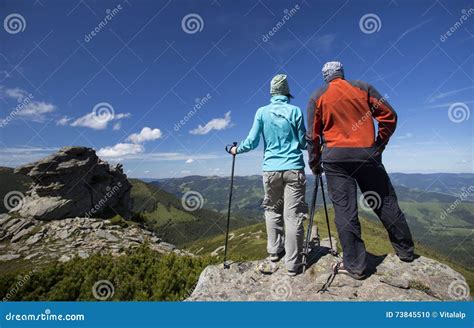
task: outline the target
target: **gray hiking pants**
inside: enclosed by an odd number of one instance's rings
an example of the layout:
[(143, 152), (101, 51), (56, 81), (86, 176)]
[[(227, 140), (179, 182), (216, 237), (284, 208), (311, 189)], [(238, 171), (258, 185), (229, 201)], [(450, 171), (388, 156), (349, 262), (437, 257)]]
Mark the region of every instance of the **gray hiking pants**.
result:
[(301, 264), (301, 255), (303, 244), (304, 233), (303, 222), (307, 212), (307, 205), (305, 202), (306, 180), (305, 174), (303, 170), (288, 170), (286, 171), (272, 171), (263, 173), (263, 180), (265, 195), (262, 205), (265, 211), (265, 217), (267, 233), (267, 249), (268, 253), (279, 253), (285, 250), (286, 266), (288, 270), (297, 270)]

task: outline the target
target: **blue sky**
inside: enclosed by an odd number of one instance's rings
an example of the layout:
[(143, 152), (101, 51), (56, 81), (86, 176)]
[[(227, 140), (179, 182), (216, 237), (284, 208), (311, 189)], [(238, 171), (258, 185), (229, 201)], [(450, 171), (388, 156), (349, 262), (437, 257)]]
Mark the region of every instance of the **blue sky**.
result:
[[(63, 146), (74, 145), (93, 147), (109, 162), (122, 162), (129, 176), (154, 178), (190, 175), (229, 175), (230, 159), (223, 151), (225, 144), (245, 138), (251, 125), (256, 109), (269, 101), (269, 80), (277, 73), (288, 73), (295, 104), (305, 111), (309, 95), (323, 83), (319, 70), (327, 60), (343, 61), (347, 78), (364, 80), (372, 84), (387, 98), (399, 114), (399, 126), (384, 155), (385, 164), (389, 172), (473, 172), (473, 90), (474, 58), (473, 54), (474, 4), (468, 1), (269, 1), (227, 1), (223, 0), (181, 1), (58, 1), (18, 1), (0, 0), (3, 28), (0, 33), (0, 165), (15, 166), (37, 159)], [(262, 153), (260, 149), (238, 157), (236, 173), (240, 175), (260, 173)]]

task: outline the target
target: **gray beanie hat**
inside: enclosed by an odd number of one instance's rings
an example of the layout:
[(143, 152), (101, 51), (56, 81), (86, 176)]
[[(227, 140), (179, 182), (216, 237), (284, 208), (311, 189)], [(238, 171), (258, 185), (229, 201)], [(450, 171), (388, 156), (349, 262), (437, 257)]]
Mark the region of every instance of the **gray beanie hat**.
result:
[(334, 77), (344, 77), (344, 71), (342, 63), (338, 61), (332, 61), (324, 64), (322, 71), (323, 77), (326, 82), (329, 82)]
[(277, 95), (289, 95), (290, 98), (294, 98), (293, 97), (290, 93), (289, 87), (287, 79), (287, 75), (283, 74), (278, 74), (272, 78), (270, 85), (270, 93), (272, 96)]

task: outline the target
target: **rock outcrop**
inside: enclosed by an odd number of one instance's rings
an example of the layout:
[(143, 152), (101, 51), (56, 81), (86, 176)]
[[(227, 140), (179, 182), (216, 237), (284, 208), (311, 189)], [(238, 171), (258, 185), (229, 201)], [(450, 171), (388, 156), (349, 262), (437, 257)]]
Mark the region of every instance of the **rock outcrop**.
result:
[(73, 218), (50, 221), (42, 221), (29, 218), (16, 218), (6, 214), (0, 214), (0, 263), (16, 260), (29, 262), (36, 264), (56, 259), (63, 262), (68, 261), (76, 256), (86, 258), (95, 253), (109, 254), (116, 256), (125, 254), (127, 250), (135, 248), (145, 243), (152, 249), (161, 253), (175, 252), (179, 254), (189, 254), (177, 249), (172, 245), (164, 242), (154, 234), (132, 222), (122, 220), (119, 225), (107, 219), (85, 218)]
[(108, 218), (118, 214), (125, 218), (130, 217), (132, 205), (130, 195), (131, 186), (120, 165), (113, 167), (106, 162), (100, 160), (93, 149), (84, 147), (66, 147), (53, 154), (36, 162), (16, 168), (15, 173), (25, 175), (32, 178), (33, 182), (26, 195), (12, 211), (22, 217), (30, 217), (40, 220), (48, 220), (78, 217), (85, 217)]
[(331, 266), (339, 259), (329, 254), (327, 246), (328, 240), (324, 240), (321, 247), (316, 248), (311, 254), (312, 263), (306, 272), (295, 277), (288, 277), (282, 260), (277, 264), (278, 268), (273, 274), (267, 275), (261, 273), (256, 269), (261, 262), (257, 261), (231, 264), (229, 269), (224, 269), (222, 265), (210, 266), (203, 271), (196, 287), (188, 301), (327, 301), (410, 301), (423, 300), (427, 301), (446, 300), (470, 300), (469, 288), (463, 276), (446, 265), (425, 257), (420, 257), (411, 263), (402, 262), (394, 254), (383, 256), (369, 256), (369, 262), (372, 273), (366, 280), (359, 281), (341, 274), (336, 275), (326, 290), (322, 290), (324, 285), (331, 280)]

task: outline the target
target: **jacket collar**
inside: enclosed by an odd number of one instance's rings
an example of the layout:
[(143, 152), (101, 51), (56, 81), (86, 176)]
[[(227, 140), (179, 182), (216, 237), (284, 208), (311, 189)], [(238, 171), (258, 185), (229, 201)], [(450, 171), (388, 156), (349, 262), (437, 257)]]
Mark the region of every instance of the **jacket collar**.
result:
[(344, 74), (342, 72), (338, 71), (336, 72), (328, 78), (326, 82), (328, 83), (334, 80), (339, 79), (344, 79)]
[(282, 102), (289, 103), (289, 98), (287, 96), (281, 95), (274, 95), (276, 96), (272, 96), (270, 100), (272, 102), (270, 103)]

